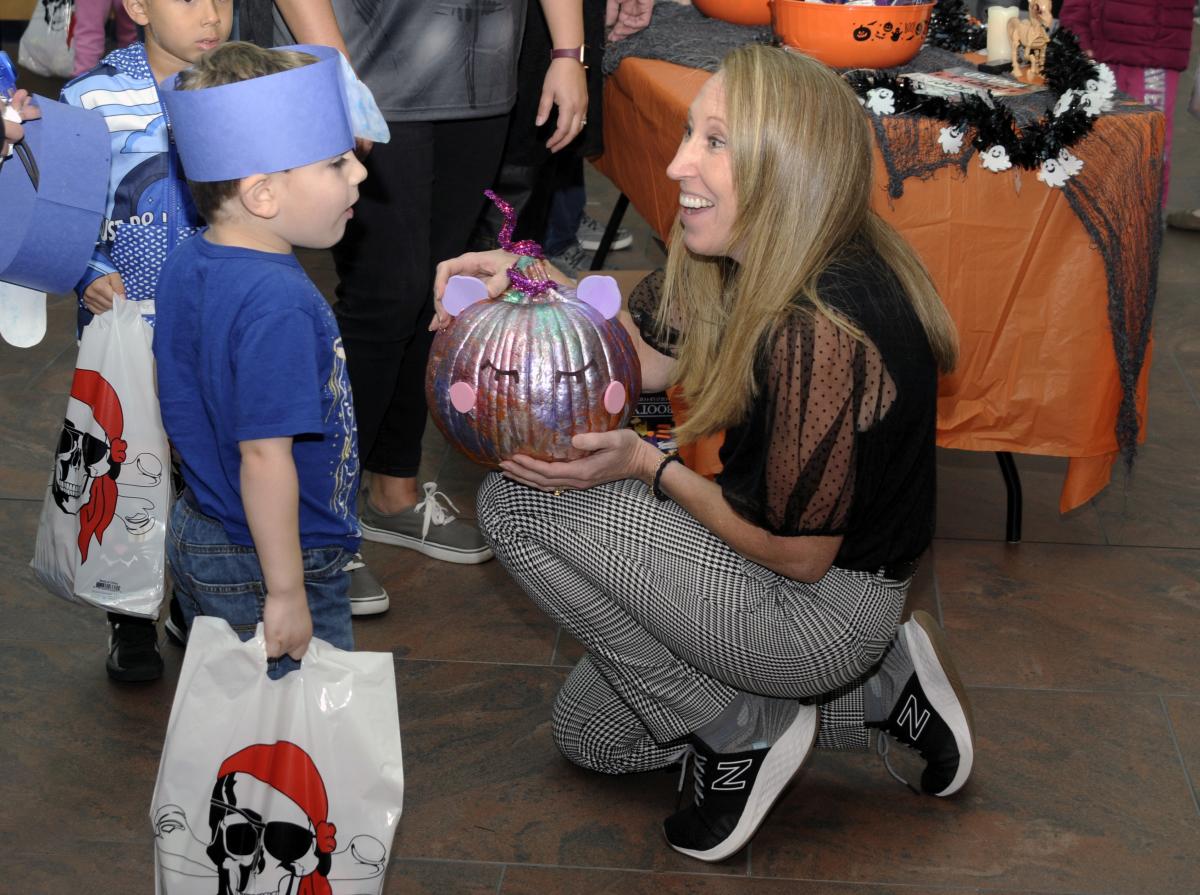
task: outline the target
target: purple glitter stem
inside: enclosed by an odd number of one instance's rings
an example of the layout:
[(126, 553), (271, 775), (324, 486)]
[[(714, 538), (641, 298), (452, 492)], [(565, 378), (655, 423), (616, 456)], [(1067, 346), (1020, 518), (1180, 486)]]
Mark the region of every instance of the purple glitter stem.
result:
[[(512, 238), (516, 222), (516, 214), (511, 204), (502, 199), (490, 190), (485, 190), (485, 195), (501, 213), (504, 219), (498, 238), (499, 245), (505, 250), (518, 255), (530, 257), (542, 261), (545, 257), (541, 246), (533, 240), (523, 240), (513, 243)], [(533, 276), (527, 276), (519, 269), (519, 262), (508, 269), (509, 281), (515, 289), (530, 298), (541, 295), (552, 289), (555, 285), (545, 272), (544, 267), (540, 262), (529, 266)]]

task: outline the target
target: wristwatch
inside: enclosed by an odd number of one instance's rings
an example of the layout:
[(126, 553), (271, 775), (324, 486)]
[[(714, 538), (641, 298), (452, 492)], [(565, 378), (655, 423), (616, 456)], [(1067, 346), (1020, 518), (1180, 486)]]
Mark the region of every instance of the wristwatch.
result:
[(573, 59), (583, 65), (584, 59), (585, 46), (583, 45), (574, 48), (552, 49), (552, 59), (565, 58)]

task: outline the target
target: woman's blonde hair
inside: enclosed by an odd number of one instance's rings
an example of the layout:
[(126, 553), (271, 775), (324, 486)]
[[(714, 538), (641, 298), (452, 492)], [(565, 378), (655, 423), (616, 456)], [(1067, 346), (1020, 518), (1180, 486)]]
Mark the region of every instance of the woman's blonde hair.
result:
[[(206, 54), (191, 68), (180, 72), (177, 78), (178, 90), (200, 90), (244, 81), (301, 67), (319, 61), (315, 56), (304, 52), (288, 50), (267, 50), (247, 42), (236, 41), (224, 44)], [(197, 211), (210, 223), (218, 216), (223, 203), (237, 195), (239, 180), (209, 182), (188, 182)]]
[(741, 263), (691, 253), (685, 246), (680, 222), (672, 230), (658, 320), (660, 327), (683, 324), (676, 374), (691, 411), (676, 435), (683, 444), (743, 421), (756, 392), (754, 364), (761, 345), (790, 313), (806, 306), (860, 340), (862, 331), (823, 302), (816, 290), (817, 280), (853, 238), (864, 239), (894, 272), (920, 320), (940, 370), (952, 370), (957, 353), (955, 328), (922, 262), (902, 238), (869, 208), (873, 168), (871, 127), (852, 89), (836, 73), (810, 58), (777, 48), (751, 44), (728, 53), (721, 65), (737, 213), (731, 237)]

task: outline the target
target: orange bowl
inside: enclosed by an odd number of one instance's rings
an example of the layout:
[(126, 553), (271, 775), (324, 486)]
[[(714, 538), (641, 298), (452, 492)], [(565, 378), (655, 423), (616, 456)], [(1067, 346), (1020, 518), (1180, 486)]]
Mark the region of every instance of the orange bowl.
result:
[(869, 6), (811, 3), (800, 0), (771, 0), (774, 31), (785, 45), (805, 53), (834, 68), (890, 68), (904, 64), (914, 58), (925, 40), (934, 3), (898, 6)]
[(693, 5), (704, 15), (738, 25), (763, 26), (771, 24), (771, 14), (769, 0), (693, 0)]

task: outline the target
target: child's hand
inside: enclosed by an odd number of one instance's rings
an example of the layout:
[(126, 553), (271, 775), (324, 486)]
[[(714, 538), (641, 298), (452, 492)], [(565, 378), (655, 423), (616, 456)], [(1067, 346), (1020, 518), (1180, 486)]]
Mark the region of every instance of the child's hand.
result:
[(112, 309), (114, 295), (124, 296), (125, 292), (123, 282), (118, 272), (98, 278), (88, 285), (83, 294), (83, 302), (85, 307), (94, 314), (99, 314)]
[(313, 635), (312, 622), (306, 595), (302, 588), (298, 594), (290, 592), (269, 592), (266, 597), (263, 612), (264, 631), (266, 651), (269, 658), (279, 658), (286, 654), (299, 661), (306, 652)]

